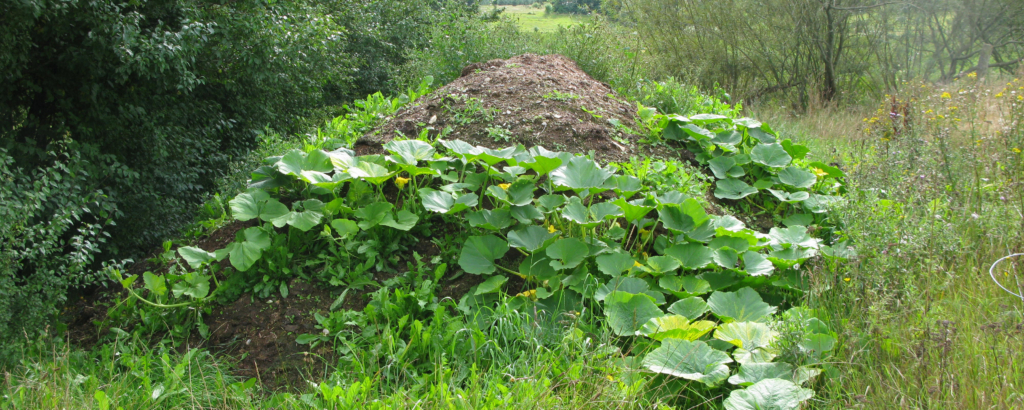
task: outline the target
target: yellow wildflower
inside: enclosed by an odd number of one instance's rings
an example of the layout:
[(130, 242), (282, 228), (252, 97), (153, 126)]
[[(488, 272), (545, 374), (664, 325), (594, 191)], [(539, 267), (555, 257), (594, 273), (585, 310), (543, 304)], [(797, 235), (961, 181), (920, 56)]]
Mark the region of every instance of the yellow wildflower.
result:
[(553, 225), (548, 225), (547, 228), (549, 233), (553, 233), (557, 231)]
[(1012, 150), (1014, 153), (1018, 153), (1018, 154), (1022, 152), (1020, 149), (1015, 147), (1016, 148), (1012, 148)]
[(517, 296), (523, 296), (529, 298), (535, 298), (536, 296), (536, 289), (532, 289), (518, 294)]
[(827, 173), (821, 169), (819, 168), (813, 168), (812, 170), (815, 175), (819, 177), (822, 177), (827, 175)]
[(958, 107), (956, 106), (952, 106), (948, 109), (951, 111), (954, 111), (958, 109)]
[(925, 110), (925, 114), (930, 114), (934, 111), (930, 109), (929, 108), (926, 112)]
[(643, 264), (639, 263), (638, 261), (634, 261), (634, 265), (632, 266), (637, 267), (643, 267)]
[(972, 72), (966, 75), (968, 76), (966, 77), (971, 78), (975, 78), (977, 77), (977, 73), (976, 72)]
[(951, 98), (951, 96), (949, 92), (944, 92), (941, 94), (941, 98), (947, 99)]
[(994, 97), (999, 98), (1003, 97), (1003, 93), (1001, 92), (998, 93), (994, 95), (996, 96)]
[(502, 189), (507, 191), (511, 185), (512, 184), (506, 183), (502, 184), (498, 184), (498, 186)]
[(607, 375), (606, 378), (610, 381), (614, 382), (615, 380), (613, 376), (611, 375)]
[(404, 189), (404, 187), (410, 180), (409, 178), (397, 177), (396, 177), (394, 182), (396, 186), (400, 189)]
[(845, 282), (850, 282), (851, 280), (851, 278), (847, 277), (845, 278), (844, 279)]
[(1018, 95), (1017, 98), (1018, 101), (1024, 101), (1024, 95)]
[(940, 119), (944, 119), (945, 118), (944, 115), (938, 114), (940, 115), (935, 116)]

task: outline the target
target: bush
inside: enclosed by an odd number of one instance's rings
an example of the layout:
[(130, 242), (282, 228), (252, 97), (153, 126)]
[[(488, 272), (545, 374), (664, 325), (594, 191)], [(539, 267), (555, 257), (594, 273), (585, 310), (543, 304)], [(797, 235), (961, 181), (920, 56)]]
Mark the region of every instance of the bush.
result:
[[(100, 250), (107, 241), (113, 220), (118, 213), (115, 200), (98, 187), (97, 181), (108, 178), (135, 181), (138, 175), (115, 161), (111, 155), (98, 155), (84, 147), (71, 145), (63, 154), (49, 153), (53, 162), (48, 166), (32, 170), (16, 167), (15, 161), (6, 150), (0, 149), (0, 203), (4, 204), (0, 209), (0, 341), (25, 333), (36, 334), (45, 327), (47, 318), (57, 313), (57, 307), (65, 302), (67, 288), (91, 285), (97, 278), (96, 271), (90, 268)], [(99, 158), (92, 162), (89, 157)]]

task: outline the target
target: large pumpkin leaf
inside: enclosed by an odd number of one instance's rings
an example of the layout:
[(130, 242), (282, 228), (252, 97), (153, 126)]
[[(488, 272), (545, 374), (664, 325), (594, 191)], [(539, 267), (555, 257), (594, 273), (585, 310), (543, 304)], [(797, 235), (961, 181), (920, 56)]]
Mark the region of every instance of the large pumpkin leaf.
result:
[(596, 263), (599, 270), (605, 274), (613, 277), (617, 277), (623, 272), (633, 267), (636, 262), (630, 254), (622, 251), (601, 255), (596, 258)]
[(403, 209), (396, 213), (395, 217), (391, 217), (390, 213), (386, 216), (384, 220), (380, 222), (380, 225), (386, 226), (403, 231), (408, 231), (415, 226), (419, 219), (417, 215), (407, 210)]
[(707, 162), (709, 166), (716, 178), (720, 179), (735, 178), (739, 178), (745, 174), (743, 168), (737, 165), (734, 157), (728, 156), (719, 156)]
[(462, 269), (469, 273), (476, 274), (489, 274), (494, 272), (497, 268), (494, 261), (500, 258), (509, 250), (508, 244), (503, 240), (493, 235), (485, 235), (483, 236), (473, 236), (469, 237), (462, 249), (458, 263)]
[(699, 269), (705, 267), (713, 261), (713, 254), (712, 250), (703, 244), (695, 243), (689, 243), (674, 245), (664, 250), (665, 255), (678, 259), (684, 269)]
[(666, 374), (690, 380), (699, 381), (711, 387), (717, 385), (729, 376), (729, 368), (727, 364), (732, 362), (731, 358), (724, 352), (712, 348), (702, 341), (693, 342), (681, 339), (665, 339), (660, 347), (649, 353), (643, 360), (643, 365), (650, 370), (657, 373)]
[(794, 245), (806, 248), (818, 248), (818, 241), (810, 236), (804, 226), (795, 225), (791, 227), (784, 228), (773, 227), (769, 232), (769, 236), (772, 245), (785, 249)]
[(582, 203), (581, 199), (578, 197), (572, 197), (562, 211), (562, 217), (585, 227), (592, 227), (600, 224), (603, 220), (592, 220), (586, 207)]
[(759, 191), (755, 188), (738, 179), (729, 178), (716, 181), (716, 188), (714, 194), (715, 198), (737, 200), (756, 193)]
[(547, 229), (537, 226), (530, 226), (513, 231), (510, 231), (507, 236), (510, 246), (524, 249), (531, 252), (534, 252), (542, 248), (550, 239), (554, 237), (554, 233), (549, 233)]
[(624, 277), (620, 276), (614, 278), (597, 289), (594, 295), (594, 299), (598, 301), (603, 301), (607, 296), (613, 292), (618, 291), (634, 294), (646, 293), (650, 288), (647, 282), (638, 278)]
[(229, 254), (229, 259), (233, 267), (239, 271), (247, 271), (262, 255), (263, 251), (271, 246), (271, 239), (268, 233), (259, 227), (251, 227), (244, 230), (237, 235), (236, 241), (231, 243), (223, 250)]
[(185, 260), (192, 269), (198, 269), (201, 265), (213, 262), (219, 260), (215, 254), (196, 247), (183, 246), (177, 249), (178, 254)]
[(608, 325), (617, 336), (631, 336), (652, 318), (665, 315), (655, 304), (654, 298), (645, 294), (633, 294), (625, 292), (617, 291), (606, 295), (604, 302), (604, 308), (608, 321)]
[(682, 316), (692, 321), (698, 318), (708, 311), (708, 305), (702, 298), (694, 296), (677, 301), (668, 308), (668, 312)]
[(415, 165), (420, 161), (432, 158), (435, 151), (433, 147), (428, 143), (420, 140), (409, 140), (397, 141), (393, 140), (383, 145), (384, 149), (401, 157), (404, 164), (411, 165)]
[(768, 189), (769, 192), (778, 199), (783, 202), (790, 203), (794, 203), (803, 201), (809, 198), (809, 193), (804, 191), (792, 192), (792, 193), (785, 191), (772, 189)]
[(376, 202), (368, 205), (355, 211), (353, 215), (362, 220), (357, 224), (361, 229), (366, 230), (373, 228), (390, 216), (393, 205), (387, 202)]
[(288, 212), (287, 207), (276, 199), (270, 198), (269, 194), (260, 189), (254, 189), (238, 195), (229, 202), (229, 206), (232, 212), (232, 216), (239, 221), (246, 221), (257, 218), (268, 222), (280, 217)]
[(715, 338), (729, 343), (748, 351), (752, 351), (759, 349), (769, 348), (773, 342), (777, 339), (778, 333), (774, 331), (766, 324), (754, 322), (733, 322), (720, 325), (714, 335)]
[(766, 276), (771, 274), (774, 270), (774, 266), (761, 254), (751, 251), (747, 251), (742, 256), (744, 264), (744, 269), (750, 276)]
[(613, 202), (613, 203), (621, 208), (623, 212), (623, 216), (626, 220), (631, 222), (636, 221), (646, 216), (646, 215), (656, 208), (653, 206), (648, 206), (643, 204), (643, 199), (627, 202), (624, 198), (620, 197)]
[(546, 249), (546, 254), (552, 259), (551, 266), (557, 270), (561, 270), (574, 268), (580, 264), (590, 253), (589, 247), (583, 242), (574, 238), (564, 238), (556, 241)]
[(765, 303), (757, 292), (747, 286), (735, 292), (728, 292), (716, 291), (708, 298), (708, 304), (712, 312), (724, 322), (764, 322), (778, 309)]
[(753, 162), (761, 164), (768, 167), (777, 168), (785, 167), (792, 162), (792, 158), (780, 144), (759, 144), (751, 150), (750, 157)]
[(602, 187), (607, 179), (611, 177), (612, 173), (600, 167), (595, 161), (582, 157), (574, 157), (565, 165), (555, 170), (551, 173), (551, 181), (556, 185), (571, 189), (577, 192)]
[(726, 410), (795, 410), (800, 408), (802, 403), (812, 398), (814, 394), (812, 390), (801, 387), (791, 381), (779, 379), (764, 379), (744, 389), (732, 391), (727, 399), (723, 403)]
[(640, 330), (641, 334), (660, 341), (667, 339), (678, 339), (692, 341), (697, 339), (706, 334), (715, 328), (714, 322), (708, 321), (698, 321), (692, 322), (684, 316), (676, 315), (668, 315), (650, 319)]
[(375, 185), (379, 185), (394, 176), (396, 172), (391, 172), (385, 167), (375, 163), (367, 161), (360, 161), (357, 165), (348, 169), (348, 173), (354, 178), (360, 178)]
[(810, 188), (816, 182), (817, 178), (814, 174), (806, 170), (796, 167), (790, 166), (779, 172), (778, 176), (780, 181), (784, 184), (798, 188)]
[(523, 259), (519, 266), (519, 273), (523, 275), (523, 276), (532, 277), (538, 280), (545, 280), (553, 277), (557, 275), (557, 271), (551, 266), (551, 259), (541, 253), (535, 253)]
[(497, 208), (492, 210), (483, 210), (467, 213), (466, 217), (471, 226), (494, 231), (499, 231), (510, 226), (513, 222), (509, 208)]
[(800, 385), (819, 374), (821, 370), (805, 367), (794, 368), (791, 364), (783, 362), (773, 362), (769, 363), (745, 363), (740, 366), (738, 373), (733, 375), (728, 379), (729, 383), (744, 386), (748, 386), (766, 379), (779, 379), (791, 381), (798, 385)]
[(699, 202), (691, 198), (687, 198), (680, 205), (669, 204), (663, 205), (660, 212), (662, 222), (666, 228), (681, 233), (685, 233), (693, 230), (709, 221), (710, 218)]

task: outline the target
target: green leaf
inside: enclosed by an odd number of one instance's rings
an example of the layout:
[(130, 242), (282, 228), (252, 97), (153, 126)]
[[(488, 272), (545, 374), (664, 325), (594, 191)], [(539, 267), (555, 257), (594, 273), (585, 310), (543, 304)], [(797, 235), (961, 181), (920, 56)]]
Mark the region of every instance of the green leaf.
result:
[(790, 203), (794, 203), (803, 201), (809, 198), (809, 192), (800, 191), (791, 193), (785, 191), (770, 189), (768, 191), (774, 196), (778, 199), (783, 202)]
[(534, 196), (535, 185), (532, 181), (525, 179), (518, 179), (510, 185), (507, 191), (507, 197), (506, 202), (514, 206), (523, 206), (532, 204)]
[(647, 264), (653, 272), (660, 275), (673, 272), (681, 266), (679, 261), (677, 259), (667, 256), (652, 256), (647, 259)]
[(598, 188), (602, 187), (607, 179), (611, 177), (612, 173), (600, 167), (595, 161), (582, 157), (574, 157), (565, 165), (555, 170), (551, 173), (551, 180), (555, 185), (565, 187), (580, 192), (594, 188)]
[(845, 175), (843, 171), (838, 168), (824, 163), (819, 161), (815, 161), (808, 164), (807, 165), (812, 168), (816, 168), (821, 170), (826, 173), (827, 177), (838, 179), (843, 178)]
[(540, 249), (551, 239), (556, 235), (549, 233), (547, 229), (537, 226), (529, 226), (521, 229), (509, 232), (507, 236), (509, 245), (513, 247), (525, 249), (530, 252), (534, 252)]
[(799, 386), (790, 381), (778, 379), (766, 379), (758, 382), (745, 389), (732, 391), (729, 396), (723, 403), (726, 410), (795, 410), (800, 408), (802, 403), (815, 396), (813, 391)]
[[(293, 226), (305, 232), (320, 224), (323, 217), (323, 213), (319, 211), (323, 209), (323, 203), (317, 199), (312, 199), (294, 203), (292, 211), (272, 220), (274, 226), (279, 228), (288, 225)], [(293, 209), (298, 207), (300, 206), (305, 210), (297, 212)]]
[(259, 227), (250, 227), (240, 232), (238, 236), (244, 238), (240, 241), (232, 242), (225, 250), (228, 252), (230, 261), (233, 267), (242, 272), (247, 271), (262, 255), (262, 251), (271, 246), (271, 239), (268, 233)]
[(524, 206), (511, 206), (511, 216), (522, 224), (532, 224), (534, 220), (540, 221), (544, 220), (544, 214), (539, 211), (534, 205), (526, 205)]
[(706, 223), (710, 218), (699, 202), (694, 199), (690, 198), (685, 200), (679, 205), (667, 204), (662, 206), (660, 213), (661, 220), (666, 228), (681, 233), (689, 232)]
[(502, 285), (507, 282), (508, 278), (500, 275), (496, 275), (489, 278), (485, 281), (477, 286), (474, 295), (481, 295), (495, 292), (499, 291)]
[(704, 268), (713, 261), (713, 252), (707, 246), (697, 243), (687, 243), (674, 245), (664, 251), (665, 255), (670, 256), (680, 261), (683, 268), (688, 270)]
[(743, 254), (742, 258), (744, 263), (744, 269), (750, 276), (766, 276), (771, 274), (774, 270), (772, 263), (767, 260), (763, 255), (752, 251), (748, 251)]
[(496, 269), (495, 260), (502, 258), (509, 248), (507, 243), (503, 240), (493, 235), (485, 235), (483, 236), (472, 236), (468, 238), (462, 249), (458, 263), (462, 269), (469, 273), (476, 274), (488, 274), (493, 273)]
[(595, 226), (601, 223), (603, 221), (594, 221), (589, 219), (589, 213), (579, 197), (572, 197), (562, 211), (562, 217), (576, 223), (586, 228)]
[(530, 162), (520, 162), (519, 165), (521, 166), (535, 171), (538, 176), (542, 176), (558, 168), (562, 165), (562, 160), (556, 157), (534, 156)]
[(737, 200), (756, 193), (759, 191), (755, 188), (750, 186), (744, 182), (738, 179), (724, 179), (716, 181), (716, 188), (714, 195), (716, 198)]
[(809, 214), (794, 214), (784, 219), (782, 223), (788, 227), (792, 227), (796, 225), (805, 226), (805, 227), (811, 225), (814, 221), (813, 215)]
[(745, 363), (740, 366), (738, 373), (732, 376), (728, 379), (729, 383), (742, 386), (750, 386), (762, 380), (771, 379), (779, 379), (791, 381), (798, 385), (802, 384), (820, 373), (820, 370), (806, 367), (794, 368), (791, 364), (783, 362), (772, 362), (770, 363)]
[(766, 324), (754, 322), (733, 322), (720, 325), (713, 336), (717, 339), (722, 340), (748, 351), (769, 348), (773, 342), (777, 339), (778, 333), (772, 330)]
[(809, 188), (814, 185), (818, 178), (812, 173), (801, 168), (790, 166), (780, 171), (778, 176), (781, 183), (797, 188)]
[(583, 242), (574, 238), (564, 238), (556, 241), (546, 249), (546, 254), (552, 259), (551, 266), (557, 270), (561, 270), (574, 268), (580, 264), (589, 254), (589, 247)]
[(408, 231), (415, 226), (419, 219), (417, 215), (407, 210), (403, 209), (396, 213), (396, 219), (391, 217), (390, 212), (379, 225), (386, 226), (403, 231)]
[(806, 227), (798, 225), (786, 228), (780, 228), (774, 227), (769, 230), (770, 244), (783, 248), (788, 248), (793, 245), (806, 248), (818, 248), (818, 241), (809, 235)]
[(353, 215), (362, 220), (357, 224), (361, 229), (366, 230), (373, 228), (379, 224), (392, 214), (390, 212), (393, 207), (392, 203), (384, 202), (375, 202), (355, 211)]
[(637, 221), (646, 216), (651, 211), (656, 208), (652, 206), (648, 206), (632, 202), (627, 202), (624, 198), (620, 197), (613, 202), (613, 203), (621, 208), (623, 212), (623, 216), (627, 221), (632, 222)]
[(752, 161), (772, 168), (779, 168), (787, 166), (792, 162), (792, 158), (780, 144), (759, 144), (751, 150), (750, 156)]
[(636, 177), (629, 175), (616, 175), (609, 178), (606, 182), (606, 188), (612, 189), (618, 196), (629, 197), (643, 189), (641, 181)]
[(792, 158), (797, 159), (802, 159), (811, 151), (806, 146), (794, 143), (790, 139), (786, 139), (780, 142), (785, 150)]
[(646, 336), (659, 341), (666, 339), (677, 339), (691, 341), (698, 339), (715, 328), (715, 323), (708, 321), (700, 321), (692, 322), (684, 316), (676, 315), (668, 315), (651, 319), (641, 328), (640, 332)]
[(686, 298), (705, 294), (711, 292), (712, 288), (708, 282), (695, 276), (665, 276), (659, 279), (659, 286), (666, 290), (681, 298)]
[(550, 212), (563, 205), (566, 201), (566, 197), (564, 195), (551, 194), (547, 195), (544, 195), (539, 198), (539, 204), (546, 212)]
[(429, 188), (421, 188), (417, 191), (420, 197), (422, 205), (429, 211), (445, 214), (449, 212), (455, 204), (455, 197), (450, 193), (439, 191)]
[(387, 168), (372, 162), (364, 161), (360, 161), (356, 166), (349, 168), (347, 172), (354, 178), (358, 178), (375, 185), (379, 185), (391, 178), (397, 172), (389, 172)]
[(747, 131), (750, 136), (756, 139), (760, 142), (764, 144), (770, 144), (776, 142), (777, 138), (773, 134), (758, 127), (759, 128), (751, 128)]
[(526, 257), (520, 264), (519, 269), (520, 274), (529, 277), (533, 277), (539, 280), (543, 280), (551, 278), (557, 275), (557, 271), (551, 266), (551, 259), (540, 253), (537, 253)]
[(420, 161), (432, 158), (435, 152), (434, 148), (429, 143), (418, 140), (409, 140), (397, 141), (393, 140), (383, 145), (384, 149), (392, 153), (400, 156), (403, 160), (404, 164), (415, 165)]
[(776, 312), (776, 308), (765, 303), (757, 292), (747, 286), (735, 292), (728, 292), (716, 291), (708, 298), (708, 305), (712, 312), (724, 322), (763, 322)]
[(467, 213), (466, 217), (471, 226), (494, 231), (499, 231), (510, 226), (513, 222), (509, 208), (497, 208), (492, 210), (483, 210)]
[(193, 272), (182, 275), (180, 280), (172, 285), (172, 291), (175, 297), (179, 297), (184, 294), (196, 299), (202, 299), (209, 295), (210, 282), (210, 277)]
[(601, 221), (615, 217), (624, 216), (622, 209), (617, 204), (606, 202), (600, 202), (602, 203), (592, 204), (589, 208), (589, 213), (592, 220)]
[(695, 141), (709, 140), (714, 138), (715, 134), (709, 131), (694, 124), (686, 124), (678, 127)]
[(702, 298), (694, 296), (679, 300), (671, 305), (668, 309), (669, 312), (682, 316), (692, 321), (698, 318), (708, 311), (709, 308), (707, 304)]
[(655, 304), (654, 298), (645, 294), (631, 294), (626, 292), (616, 291), (606, 296), (604, 302), (604, 310), (608, 320), (608, 324), (615, 334), (621, 336), (632, 336), (651, 318), (663, 316), (664, 314)]
[(644, 280), (636, 278), (626, 277), (619, 276), (598, 288), (594, 295), (594, 299), (598, 301), (603, 301), (610, 293), (618, 291), (633, 294), (642, 294), (647, 292), (650, 288), (648, 284)]
[(729, 368), (727, 364), (732, 362), (731, 358), (724, 352), (712, 348), (702, 341), (695, 342), (679, 339), (665, 339), (660, 347), (649, 353), (643, 360), (643, 365), (653, 372), (670, 375), (690, 380), (699, 381), (710, 387), (714, 387), (729, 376)]
[(720, 145), (739, 145), (742, 141), (743, 137), (742, 133), (738, 132), (734, 130), (727, 130), (716, 133), (715, 137), (711, 141), (712, 143)]
[(717, 179), (737, 178), (746, 174), (742, 167), (738, 166), (734, 158), (727, 156), (720, 156), (708, 161), (708, 165)]
[(820, 356), (823, 353), (831, 351), (835, 347), (836, 340), (832, 335), (819, 333), (817, 334), (813, 334), (805, 335), (800, 344), (800, 349), (803, 351), (812, 353)]
[(340, 238), (345, 238), (358, 232), (359, 228), (357, 224), (353, 221), (348, 219), (336, 219), (331, 222), (331, 226), (335, 231)]
[(636, 262), (630, 254), (622, 251), (601, 255), (596, 258), (596, 263), (599, 271), (609, 276), (617, 277), (624, 271), (628, 270), (633, 267)]
[(156, 295), (166, 295), (168, 290), (164, 276), (159, 276), (152, 273), (152, 272), (147, 271), (143, 273), (143, 277), (146, 289)]
[(192, 269), (198, 269), (201, 265), (213, 262), (217, 260), (217, 258), (214, 253), (208, 252), (200, 248), (184, 246), (177, 249), (178, 254), (187, 262)]

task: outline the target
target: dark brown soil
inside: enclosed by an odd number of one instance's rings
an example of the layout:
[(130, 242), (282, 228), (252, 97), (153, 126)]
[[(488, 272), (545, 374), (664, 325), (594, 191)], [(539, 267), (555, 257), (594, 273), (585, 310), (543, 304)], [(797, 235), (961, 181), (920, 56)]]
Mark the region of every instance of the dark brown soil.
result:
[[(616, 96), (609, 86), (590, 77), (571, 60), (560, 55), (544, 55), (525, 54), (510, 59), (471, 64), (464, 69), (460, 78), (424, 97), (416, 104), (400, 111), (383, 125), (357, 141), (355, 149), (359, 155), (380, 153), (382, 145), (399, 134), (415, 139), (424, 128), (431, 127), (433, 136), (448, 127), (452, 131), (444, 138), (462, 140), (475, 145), (500, 149), (517, 143), (529, 147), (539, 145), (551, 150), (586, 154), (594, 150), (596, 159), (603, 161), (626, 161), (631, 156), (655, 156), (663, 158), (679, 158), (679, 152), (668, 148), (635, 143), (642, 138), (636, 120), (637, 107)], [(497, 132), (507, 132), (508, 139), (493, 137)], [(625, 128), (616, 128), (608, 120), (617, 120)]]

